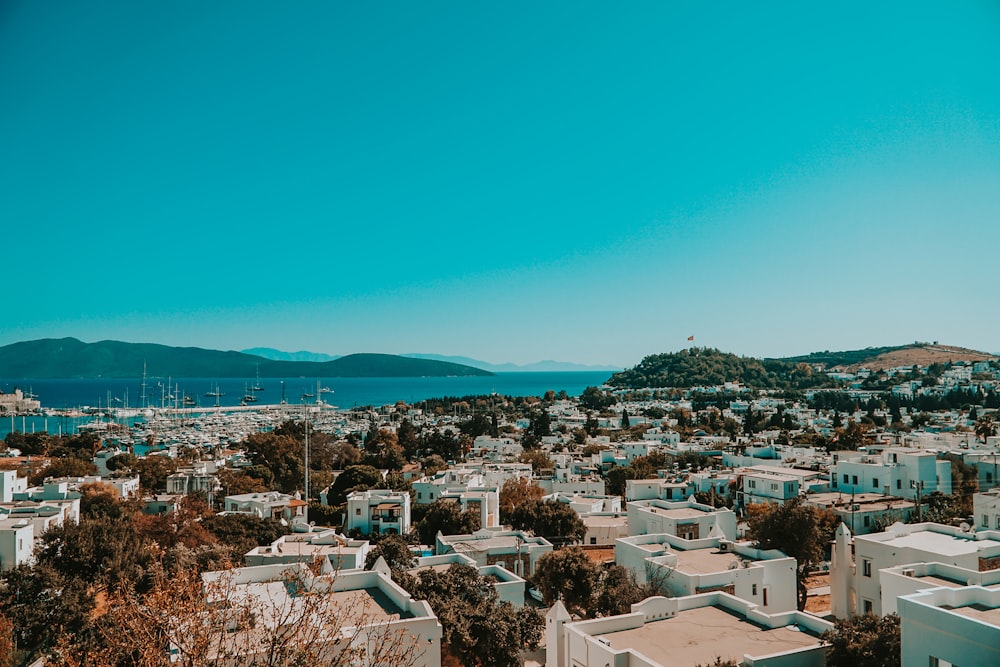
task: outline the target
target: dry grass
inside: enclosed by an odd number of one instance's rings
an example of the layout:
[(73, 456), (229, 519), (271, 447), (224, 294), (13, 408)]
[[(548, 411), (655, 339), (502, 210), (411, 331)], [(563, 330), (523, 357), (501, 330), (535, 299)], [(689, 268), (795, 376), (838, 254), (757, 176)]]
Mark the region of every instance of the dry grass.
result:
[(916, 365), (925, 366), (935, 363), (946, 363), (952, 361), (979, 361), (997, 359), (994, 355), (987, 353), (954, 346), (940, 345), (922, 345), (920, 346), (911, 346), (898, 350), (886, 353), (860, 363), (845, 367), (849, 370), (856, 370), (863, 367), (875, 370), (882, 370), (890, 368)]

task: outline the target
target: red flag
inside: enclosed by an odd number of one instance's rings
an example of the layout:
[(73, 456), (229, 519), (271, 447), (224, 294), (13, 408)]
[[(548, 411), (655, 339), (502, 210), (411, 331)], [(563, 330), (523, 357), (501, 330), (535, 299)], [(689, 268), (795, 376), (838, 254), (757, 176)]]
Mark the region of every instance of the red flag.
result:
[(688, 341), (694, 341), (694, 336), (692, 335), (687, 338)]

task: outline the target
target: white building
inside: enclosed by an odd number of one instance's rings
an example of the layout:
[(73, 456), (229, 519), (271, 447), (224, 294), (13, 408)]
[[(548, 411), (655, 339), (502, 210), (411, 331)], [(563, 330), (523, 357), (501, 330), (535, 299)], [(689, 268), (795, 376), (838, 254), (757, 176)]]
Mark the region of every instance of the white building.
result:
[(371, 489), (369, 490), (352, 492), (347, 497), (347, 518), (344, 530), (349, 532), (358, 529), (363, 535), (391, 533), (404, 535), (411, 529), (411, 510), (409, 493), (382, 489)]
[(787, 501), (795, 498), (808, 490), (826, 490), (826, 482), (821, 472), (782, 467), (762, 466), (753, 466), (743, 470), (740, 494), (740, 504), (746, 506), (759, 503), (783, 504)]
[(974, 526), (977, 531), (986, 530), (995, 530), (1000, 531), (1000, 488), (996, 488), (991, 490), (974, 494), (973, 504), (974, 508), (973, 514), (975, 523)]
[(295, 532), (280, 537), (270, 545), (255, 547), (244, 555), (244, 565), (251, 566), (276, 564), (311, 563), (318, 559), (325, 559), (336, 570), (363, 569), (370, 547), (368, 540), (355, 540), (336, 533), (335, 529), (329, 528), (301, 533)]
[(952, 494), (951, 463), (946, 460), (938, 460), (935, 453), (911, 448), (894, 448), (886, 449), (877, 455), (863, 452), (839, 452), (834, 455), (834, 463), (829, 472), (830, 490), (846, 494), (883, 493), (914, 500), (936, 491), (946, 494)]
[(940, 588), (901, 597), (899, 603), (902, 667), (941, 667), (960, 665), (1000, 665), (1000, 588), (987, 589), (979, 585), (955, 588)]
[(660, 500), (644, 500), (627, 503), (628, 523), (630, 535), (660, 534), (665, 533), (687, 539), (699, 539), (707, 536), (713, 531), (729, 540), (736, 540), (737, 520), (734, 512), (726, 508), (716, 508), (689, 500), (681, 502), (672, 502)]
[(673, 477), (671, 478), (661, 478), (637, 480), (626, 480), (625, 493), (626, 501), (648, 500), (655, 499), (671, 501), (683, 501), (694, 493), (694, 487), (682, 477)]
[(491, 565), (499, 565), (522, 577), (529, 576), (534, 573), (536, 563), (540, 557), (553, 550), (552, 544), (542, 537), (537, 537), (523, 531), (484, 529), (469, 535), (438, 535), (436, 539), (435, 551), (437, 555), (456, 553), (467, 556), (479, 567)]
[(288, 522), (297, 517), (305, 517), (307, 503), (288, 494), (272, 491), (270, 492), (241, 494), (225, 496), (225, 511), (236, 513), (248, 513), (263, 518), (285, 518)]
[(885, 527), (897, 522), (907, 522), (916, 510), (916, 504), (898, 497), (872, 493), (866, 493), (854, 495), (838, 493), (823, 493), (806, 495), (803, 504), (833, 511), (841, 521), (848, 526), (853, 534), (865, 534), (881, 531)]
[(659, 588), (661, 594), (676, 597), (719, 591), (725, 592), (758, 606), (768, 614), (796, 610), (796, 560), (777, 550), (766, 551), (753, 548), (749, 543), (735, 543), (720, 537), (713, 537), (696, 540), (684, 540), (672, 535), (662, 534), (627, 537), (617, 540), (615, 546), (615, 563), (632, 570), (639, 584), (651, 584)]
[(31, 521), (21, 518), (0, 518), (0, 571), (10, 570), (22, 564), (31, 563), (34, 547), (34, 527)]
[[(396, 637), (403, 638), (402, 647), (409, 647), (417, 658), (416, 667), (440, 667), (442, 627), (426, 601), (415, 601), (391, 579), (388, 568), (383, 561), (370, 571), (354, 570), (336, 572), (327, 564), (320, 575), (314, 575), (306, 564), (257, 566), (202, 574), (207, 589), (216, 595), (222, 594), (237, 604), (248, 599), (256, 611), (253, 622), (234, 629), (232, 646), (237, 648), (247, 657), (253, 656), (255, 648), (268, 649), (254, 634), (277, 630), (277, 624), (308, 624), (336, 619), (335, 635), (317, 635), (328, 642), (332, 655), (348, 646), (361, 649)], [(329, 612), (307, 616), (304, 600), (316, 598), (297, 594), (288, 583), (292, 578), (310, 592), (323, 596), (329, 605)], [(356, 664), (372, 665), (369, 657)]]
[(589, 620), (573, 622), (561, 602), (557, 602), (546, 616), (546, 667), (658, 667), (672, 665), (712, 665), (717, 657), (751, 667), (770, 665), (798, 665), (818, 667), (825, 663), (825, 644), (818, 638), (822, 633), (833, 628), (832, 624), (815, 616), (797, 611), (769, 614), (752, 604), (725, 593), (717, 592), (678, 598), (653, 597), (633, 605), (631, 613)]
[(836, 558), (831, 573), (831, 588), (838, 589), (834, 580), (849, 581), (849, 590), (845, 592), (854, 598), (853, 608), (855, 614), (874, 613), (880, 615), (888, 613), (883, 607), (881, 578), (883, 570), (901, 566), (923, 563), (939, 563), (958, 567), (971, 572), (983, 572), (1000, 568), (1000, 531), (965, 532), (959, 528), (931, 523), (916, 524), (894, 524), (883, 532), (853, 537), (854, 556), (852, 561), (849, 553), (843, 554), (836, 550), (840, 558)]
[(17, 476), (16, 470), (0, 470), (0, 502), (5, 503), (9, 503), (13, 501), (15, 493), (24, 493), (27, 489), (27, 478)]

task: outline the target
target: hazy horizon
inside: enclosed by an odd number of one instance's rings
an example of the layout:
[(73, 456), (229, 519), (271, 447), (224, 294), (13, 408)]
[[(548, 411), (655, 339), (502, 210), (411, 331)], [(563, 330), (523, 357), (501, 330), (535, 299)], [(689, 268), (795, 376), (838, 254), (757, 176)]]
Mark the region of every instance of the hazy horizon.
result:
[(928, 2), (776, 6), (638, 2), (616, 7), (591, 2), (499, 5), (480, 2), (359, 5), (309, 2), (283, 6), (260, 2), (80, 3), (60, 1), (0, 5), (1, 171), (6, 286), (0, 344), (59, 336), (236, 350), (258, 347), (336, 354), (363, 352), (437, 354), (519, 365), (545, 360), (630, 367), (647, 355), (703, 345), (747, 356), (776, 357), (931, 341), (999, 353), (1000, 310), (991, 275), (1000, 238), (1000, 91), (993, 70), (1000, 57), (1000, 5), (986, 0), (950, 5)]

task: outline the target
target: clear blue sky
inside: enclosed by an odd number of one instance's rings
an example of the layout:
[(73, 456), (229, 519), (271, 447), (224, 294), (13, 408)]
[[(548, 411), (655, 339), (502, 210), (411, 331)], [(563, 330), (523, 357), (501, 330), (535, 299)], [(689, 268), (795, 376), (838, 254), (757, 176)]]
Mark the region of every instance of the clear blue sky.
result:
[(7, 0), (0, 5), (0, 231), (4, 278), (0, 344), (59, 335), (232, 349), (263, 346), (337, 354), (430, 352), (521, 363), (543, 359), (633, 365), (645, 355), (700, 344), (758, 357), (931, 340), (1000, 352), (1000, 78), (1000, 4), (994, 1), (869, 3), (579, 2), (47, 2)]

